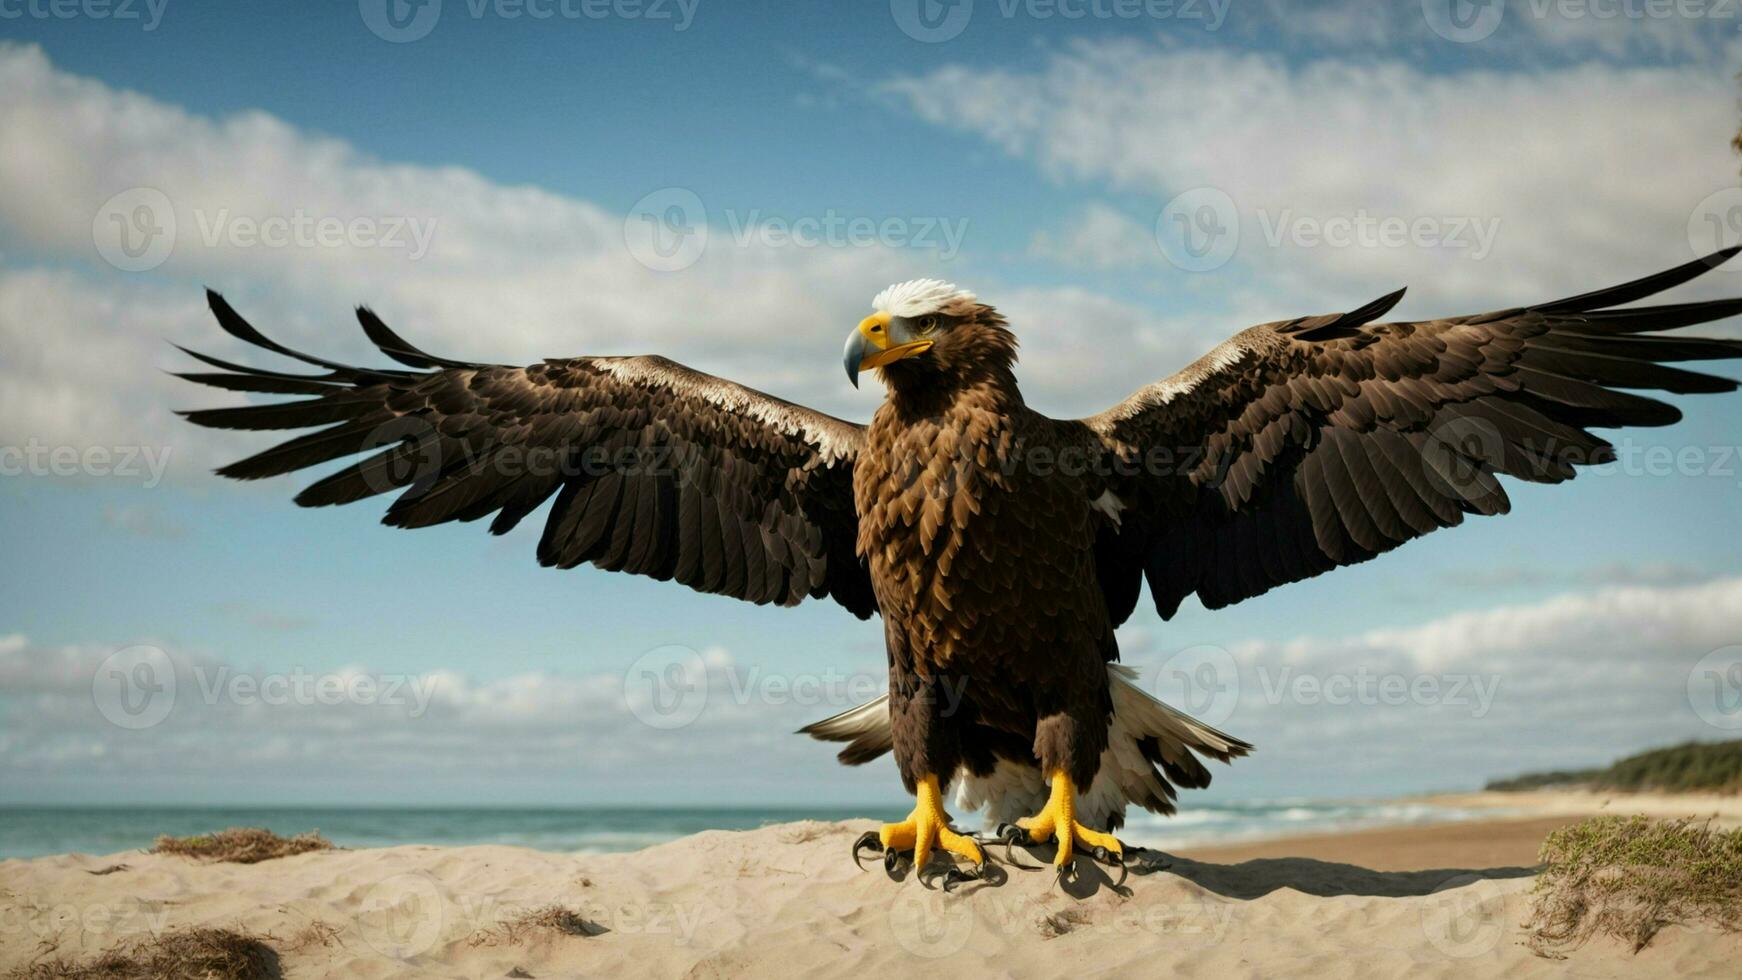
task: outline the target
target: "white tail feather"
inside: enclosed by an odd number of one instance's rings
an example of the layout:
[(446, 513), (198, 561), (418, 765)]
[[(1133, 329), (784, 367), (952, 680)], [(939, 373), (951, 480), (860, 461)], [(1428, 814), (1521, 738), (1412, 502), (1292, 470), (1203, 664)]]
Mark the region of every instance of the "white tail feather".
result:
[[(1115, 828), (1122, 824), (1125, 810), (1132, 803), (1163, 814), (1174, 813), (1175, 783), (1192, 789), (1207, 786), (1210, 778), (1197, 754), (1227, 762), (1250, 753), (1252, 746), (1157, 700), (1138, 686), (1136, 669), (1123, 664), (1108, 664), (1112, 711), (1108, 745), (1093, 784), (1078, 796), (1079, 820), (1090, 827)], [(991, 773), (977, 776), (964, 770), (959, 772), (957, 802), (964, 809), (983, 810), (989, 824), (1008, 822), (1036, 813), (1048, 799), (1047, 780), (1033, 761), (1000, 759)], [(841, 754), (842, 761), (854, 765), (886, 753), (893, 744), (887, 694), (800, 730), (818, 739), (851, 743)]]

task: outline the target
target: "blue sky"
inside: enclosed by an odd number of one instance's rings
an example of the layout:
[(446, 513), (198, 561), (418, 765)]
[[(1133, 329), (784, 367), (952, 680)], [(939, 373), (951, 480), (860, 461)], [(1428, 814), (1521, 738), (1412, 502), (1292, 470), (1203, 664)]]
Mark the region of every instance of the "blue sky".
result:
[[(518, 363), (551, 354), (656, 352), (860, 420), (877, 402), (839, 377), (838, 344), (882, 285), (917, 274), (954, 279), (1009, 313), (1026, 347), (1020, 373), (1035, 405), (1062, 415), (1096, 412), (1255, 321), (1343, 308), (1407, 284), (1401, 317), (1473, 312), (1583, 291), (1680, 262), (1734, 238), (1737, 22), (1727, 17), (1598, 17), (1514, 2), (1483, 37), (1436, 34), (1435, 5), (1085, 5), (977, 1), (959, 34), (933, 43), (910, 37), (911, 5), (711, 4), (600, 18), (509, 16), (517, 8), (447, 0), (426, 36), (396, 44), (371, 31), (362, 5), (172, 1), (133, 20), (0, 2), (0, 447), (139, 450), (162, 474), (16, 467), (0, 477), (7, 585), (0, 597), (0, 800), (719, 802), (891, 801), (899, 791), (887, 766), (848, 772), (789, 730), (848, 705), (837, 691), (805, 705), (766, 691), (731, 705), (732, 678), (880, 677), (880, 630), (822, 604), (771, 610), (596, 571), (547, 572), (532, 560), (537, 518), (502, 540), (469, 525), (406, 533), (380, 527), (376, 504), (312, 513), (289, 505), (302, 477), (242, 487), (208, 473), (266, 441), (184, 427), (170, 410), (226, 402), (162, 375), (185, 364), (165, 341), (236, 356), (203, 312), (200, 286), (219, 288), (268, 333), (339, 357), (368, 357), (348, 309), (367, 302), (405, 335), (441, 353)], [(1127, 659), (1164, 675), (1184, 650), (1225, 650), (1242, 693), (1223, 722), (1262, 748), (1211, 791), (1224, 796), (1348, 795), (1467, 785), (1517, 768), (1594, 762), (1664, 741), (1727, 734), (1689, 695), (1690, 678), (1741, 640), (1739, 396), (1679, 399), (1689, 418), (1671, 429), (1620, 434), (1631, 460), (1558, 488), (1512, 486), (1514, 514), (1435, 535), (1392, 556), (1211, 614), (1191, 604), (1168, 624), (1141, 610), (1121, 637)], [(389, 705), (270, 707), (190, 694), (218, 666), (253, 675), (439, 676), (452, 687), (415, 720)], [(1263, 697), (1278, 664), (1338, 678), (1366, 663), (1412, 678), (1497, 678), (1498, 695), (1480, 718), (1456, 704), (1329, 705)], [(93, 684), (110, 654), (142, 645), (164, 651), (182, 679), (170, 718), (142, 731), (109, 724)], [(643, 725), (621, 692), (639, 657), (674, 646), (697, 651), (711, 695), (697, 721), (672, 731)], [(358, 240), (266, 246), (223, 231), (226, 221), (299, 215), (429, 227), (423, 253)], [(1192, 272), (1168, 260), (1167, 207), (1208, 187), (1227, 198), (1240, 244), (1215, 267)], [(106, 211), (143, 187), (161, 193), (178, 225), (173, 252), (141, 272), (105, 260)], [(695, 264), (666, 271), (638, 262), (629, 226), (676, 190), (692, 196), (709, 243)], [(1424, 221), (1430, 242), (1332, 244), (1323, 230), (1359, 218)], [(781, 227), (839, 217), (890, 227), (873, 241), (782, 242)], [(1742, 291), (1742, 275), (1724, 271), (1684, 291), (1688, 298)]]

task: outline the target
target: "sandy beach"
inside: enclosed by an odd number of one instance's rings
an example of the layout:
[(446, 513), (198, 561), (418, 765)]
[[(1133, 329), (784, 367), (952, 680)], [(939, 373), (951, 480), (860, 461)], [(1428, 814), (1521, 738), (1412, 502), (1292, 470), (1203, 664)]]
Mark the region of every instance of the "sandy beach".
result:
[[(1039, 977), (1137, 971), (1209, 976), (1427, 975), (1432, 976), (1735, 976), (1742, 936), (1701, 928), (1668, 927), (1638, 955), (1610, 940), (1598, 939), (1557, 960), (1538, 956), (1524, 944), (1535, 851), (1545, 833), (1585, 812), (1607, 811), (1742, 817), (1735, 800), (1580, 800), (1563, 793), (1494, 799), (1506, 818), (1324, 835), (1165, 855), (1134, 854), (1122, 886), (1100, 868), (1087, 870), (1075, 895), (1062, 893), (1047, 872), (1010, 871), (1002, 884), (975, 884), (948, 895), (853, 867), (848, 848), (871, 821), (788, 823), (747, 832), (711, 831), (634, 853), (573, 855), (495, 846), (444, 848), (416, 846), (309, 853), (252, 865), (210, 864), (139, 852), (0, 861), (0, 971), (59, 956), (87, 956), (130, 937), (188, 926), (235, 927), (267, 937), (286, 977), (346, 976), (541, 977), (596, 975), (662, 977), (903, 975), (936, 967), (956, 976)], [(555, 903), (580, 913), (587, 927), (570, 933), (513, 925), (520, 916)]]

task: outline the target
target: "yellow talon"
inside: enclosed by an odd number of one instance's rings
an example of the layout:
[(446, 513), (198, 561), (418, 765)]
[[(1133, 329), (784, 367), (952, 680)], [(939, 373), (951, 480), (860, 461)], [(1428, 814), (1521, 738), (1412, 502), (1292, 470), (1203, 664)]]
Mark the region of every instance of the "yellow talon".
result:
[[(1103, 848), (1117, 863), (1123, 860), (1122, 844), (1115, 836), (1087, 828), (1075, 820), (1075, 788), (1063, 769), (1053, 772), (1050, 798), (1045, 807), (1036, 816), (1018, 821), (1018, 825), (1027, 831), (1031, 842), (1038, 844), (1056, 837), (1058, 842), (1054, 865), (1062, 868), (1071, 862), (1075, 846), (1079, 845), (1089, 850)], [(1069, 833), (1058, 833), (1060, 827), (1069, 827)]]
[(943, 811), (938, 780), (935, 775), (927, 775), (917, 787), (916, 806), (908, 818), (902, 822), (883, 825), (879, 833), (879, 839), (885, 850), (912, 850), (914, 868), (924, 869), (932, 852), (937, 846), (977, 865), (983, 862), (983, 854), (978, 844), (970, 838), (949, 830), (949, 816)]

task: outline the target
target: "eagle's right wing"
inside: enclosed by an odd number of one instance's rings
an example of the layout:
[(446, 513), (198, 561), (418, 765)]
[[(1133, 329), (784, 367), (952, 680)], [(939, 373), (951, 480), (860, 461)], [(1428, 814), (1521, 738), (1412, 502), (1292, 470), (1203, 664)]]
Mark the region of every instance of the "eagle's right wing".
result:
[(1123, 507), (1117, 529), (1104, 536), (1099, 549), (1102, 583), (1115, 623), (1129, 616), (1144, 577), (1164, 618), (1192, 593), (1212, 609), (1342, 566), (1364, 561), (1470, 515), (1504, 514), (1510, 504), (1496, 474), (1544, 484), (1571, 479), (1576, 467), (1614, 460), (1613, 446), (1586, 428), (1667, 425), (1681, 418), (1676, 407), (1617, 388), (1690, 393), (1734, 391), (1736, 381), (1668, 366), (1667, 362), (1742, 357), (1742, 341), (1658, 334), (1742, 313), (1742, 299), (1616, 309), (1691, 279), (1737, 254), (1731, 248), (1662, 273), (1600, 291), (1520, 308), (1417, 322), (1375, 322), (1401, 297), (1401, 290), (1349, 313), (1299, 318), (1251, 327), (1169, 379), (1150, 385), (1102, 415), (1063, 425), (1106, 475), (1106, 488)]
[(860, 427), (657, 357), (584, 357), (548, 360), (525, 368), (460, 362), (428, 355), (401, 339), (365, 308), (357, 314), (367, 335), (386, 355), (417, 370), (355, 368), (302, 354), (266, 338), (214, 293), (209, 305), (225, 331), (256, 346), (327, 369), (323, 374), (290, 374), (238, 365), (187, 351), (221, 372), (182, 374), (189, 380), (229, 390), (310, 396), (299, 400), (182, 413), (196, 425), (245, 430), (319, 429), (218, 470), (222, 476), (257, 480), (372, 451), (368, 457), (319, 480), (295, 497), (303, 507), (341, 504), (400, 490), (383, 522), (413, 528), (495, 515), (489, 530), (501, 535), (554, 495), (538, 551), (541, 564), (566, 568), (587, 562), (761, 603), (796, 604), (806, 596), (831, 596), (862, 619), (876, 610), (868, 575), (856, 554), (852, 469), (864, 437)]

